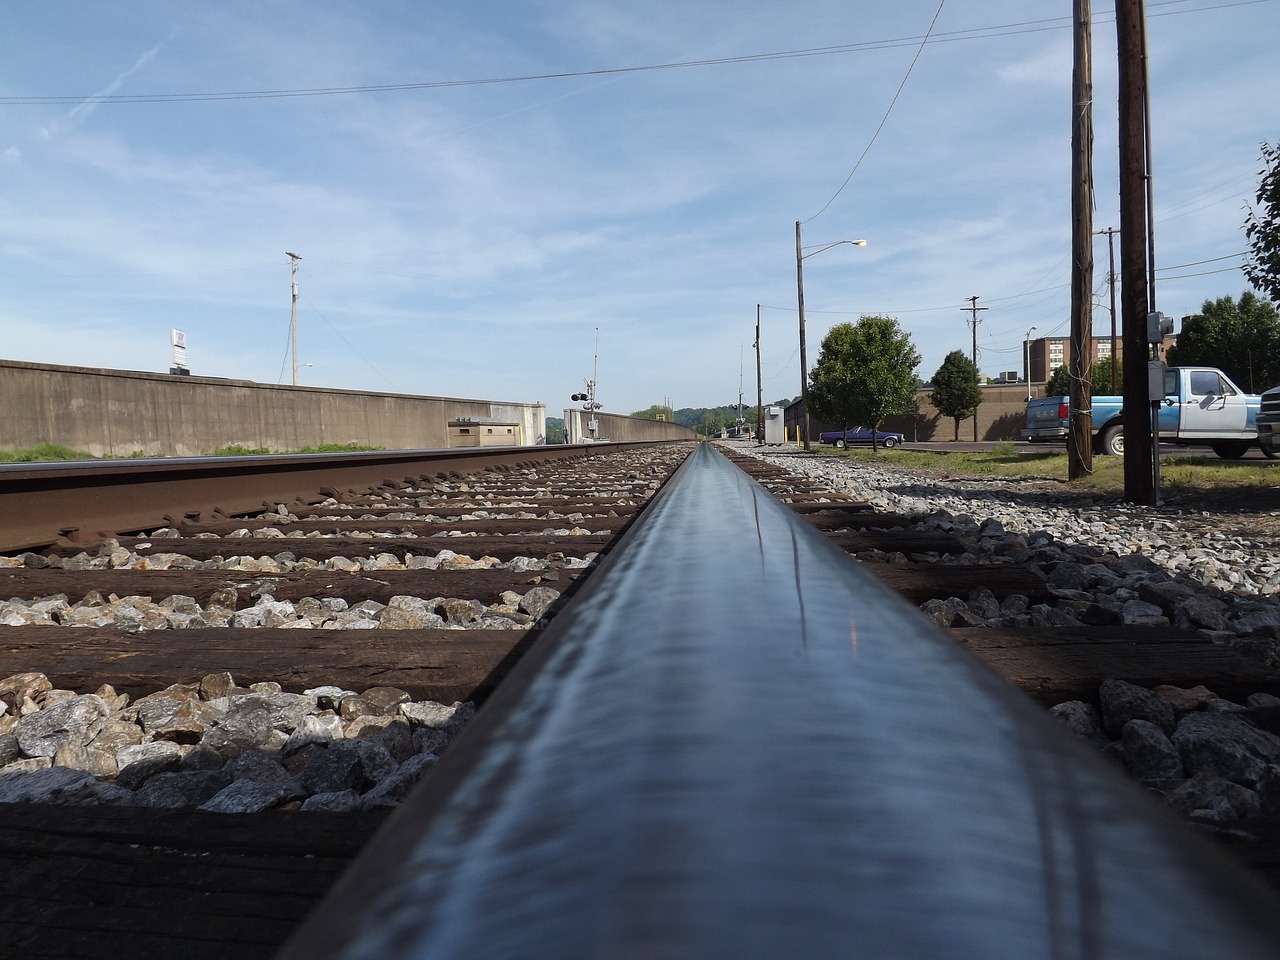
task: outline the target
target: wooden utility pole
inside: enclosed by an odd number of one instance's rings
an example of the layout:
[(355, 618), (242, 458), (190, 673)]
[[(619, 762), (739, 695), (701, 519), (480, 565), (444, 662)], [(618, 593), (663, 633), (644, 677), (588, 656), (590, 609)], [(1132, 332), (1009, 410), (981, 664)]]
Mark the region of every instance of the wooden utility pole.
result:
[(1093, 149), (1091, 51), (1091, 0), (1074, 0), (1074, 49), (1072, 123), (1072, 235), (1073, 256), (1071, 288), (1071, 342), (1069, 392), (1069, 415), (1067, 444), (1069, 480), (1083, 479), (1092, 473), (1092, 285), (1093, 281), (1092, 218), (1093, 193), (1092, 160)]
[(1116, 13), (1119, 65), (1119, 163), (1121, 255), (1121, 316), (1125, 386), (1123, 409), (1125, 498), (1131, 503), (1154, 506), (1157, 497), (1154, 476), (1155, 447), (1152, 435), (1148, 375), (1147, 315), (1149, 311), (1147, 265), (1147, 159), (1145, 37), (1143, 0), (1116, 0)]
[[(976, 306), (979, 296), (975, 295), (967, 299), (971, 305), (964, 309), (971, 313), (970, 323), (972, 330), (972, 347), (971, 360), (977, 372), (978, 367), (977, 362), (977, 326), (980, 321), (978, 317), (978, 312), (990, 309)], [(973, 440), (978, 442), (978, 417), (977, 408), (975, 408), (973, 420)]]

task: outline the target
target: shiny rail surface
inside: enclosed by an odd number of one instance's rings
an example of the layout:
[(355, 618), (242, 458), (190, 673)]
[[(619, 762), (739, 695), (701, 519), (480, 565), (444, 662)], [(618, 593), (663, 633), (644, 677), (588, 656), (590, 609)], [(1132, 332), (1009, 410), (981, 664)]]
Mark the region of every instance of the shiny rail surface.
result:
[(365, 452), (337, 454), (303, 454), (233, 457), (177, 458), (0, 465), (0, 551), (23, 550), (65, 540), (93, 540), (104, 534), (152, 528), (181, 520), (230, 516), (294, 501), (313, 502), (339, 491), (400, 484), (426, 476), (505, 467), (551, 459), (590, 455), (598, 451), (650, 444), (645, 442)]
[(1273, 957), (1280, 955), (1280, 917), (1272, 895), (1170, 816), (752, 481), (705, 443), (686, 461), (410, 801), (394, 817), (280, 955), (283, 960), (327, 958), (578, 957), (1138, 958)]

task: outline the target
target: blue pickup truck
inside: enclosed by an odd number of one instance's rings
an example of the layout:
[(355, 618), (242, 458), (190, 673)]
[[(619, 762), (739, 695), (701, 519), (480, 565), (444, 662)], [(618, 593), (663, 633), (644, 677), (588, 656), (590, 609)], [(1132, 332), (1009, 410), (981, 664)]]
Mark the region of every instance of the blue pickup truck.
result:
[[(1159, 410), (1160, 442), (1183, 445), (1208, 444), (1219, 457), (1238, 460), (1257, 441), (1256, 419), (1261, 402), (1260, 397), (1246, 394), (1219, 369), (1205, 367), (1170, 367), (1164, 370), (1164, 397)], [(1064, 442), (1068, 432), (1069, 401), (1067, 397), (1053, 396), (1028, 401), (1023, 438), (1031, 442)], [(1092, 401), (1092, 426), (1095, 452), (1122, 456), (1124, 448), (1122, 409), (1123, 398), (1118, 396), (1093, 396)]]

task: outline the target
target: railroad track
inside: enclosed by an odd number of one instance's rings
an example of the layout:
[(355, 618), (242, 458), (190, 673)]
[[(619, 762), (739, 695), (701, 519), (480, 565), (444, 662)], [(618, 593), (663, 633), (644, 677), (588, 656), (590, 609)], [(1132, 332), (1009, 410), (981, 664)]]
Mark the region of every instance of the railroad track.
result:
[[(0, 648), (0, 676), (39, 670), (58, 689), (85, 693), (109, 684), (109, 694), (135, 698), (229, 673), (236, 683), (293, 693), (330, 684), (355, 692), (392, 688), (413, 701), (485, 701), (577, 588), (595, 555), (606, 551), (690, 448), (682, 444), (539, 463), (496, 461), (472, 474), (461, 459), (417, 473), (353, 477), (266, 497), (261, 481), (248, 496), (267, 510), (232, 517), (226, 492), (196, 508), (181, 492), (160, 507), (165, 524), (139, 532), (121, 527), (123, 513), (95, 518), (82, 504), (77, 522), (59, 521), (55, 541), (19, 557), (20, 565), (0, 568), (0, 595), (40, 603), (48, 621), (23, 625), (11, 604)], [(94, 848), (73, 855), (96, 872), (127, 849), (178, 851), (140, 884), (132, 864), (122, 890), (95, 874), (94, 897), (113, 891), (91, 922), (115, 953), (123, 942), (134, 956), (223, 955), (225, 930), (218, 914), (240, 915), (224, 893), (271, 872), (292, 878), (294, 889), (271, 891), (269, 917), (242, 918), (237, 936), (247, 956), (267, 956), (380, 824), (384, 809), (302, 814), (275, 810), (211, 829), (208, 815), (166, 810), (141, 823), (123, 807), (61, 808), (54, 839), (46, 806), (13, 806), (6, 841), (11, 875), (23, 878), (0, 922), (0, 939), (51, 956), (78, 955), (52, 931), (73, 929), (88, 916), (46, 858), (54, 848)], [(874, 563), (889, 554), (931, 558), (965, 551), (956, 537), (916, 530), (911, 518), (883, 515), (752, 457), (734, 461), (846, 552), (864, 558), (883, 583), (915, 604), (964, 594), (976, 584), (1038, 600), (1050, 597), (1043, 575), (1028, 565), (963, 566)], [(1259, 678), (1220, 652), (1179, 643), (1172, 661), (1140, 643), (1126, 653), (1119, 642), (1099, 661), (1097, 640), (1059, 631), (1051, 659), (1029, 657), (1027, 640), (996, 631), (968, 630), (962, 641), (1031, 695), (1050, 703), (1096, 691), (1099, 680), (1117, 676), (1174, 682), (1215, 678), (1257, 688)], [(181, 873), (181, 859), (225, 850), (228, 833), (240, 832), (235, 852), (192, 878)], [(136, 905), (150, 897), (167, 902), (173, 924), (137, 924)], [(194, 895), (174, 904), (174, 880), (181, 876)], [(25, 522), (23, 537), (51, 526)], [(285, 797), (274, 806), (297, 807), (302, 801)], [(446, 620), (429, 627), (412, 616)], [(299, 868), (305, 850), (318, 861)]]
[[(74, 783), (36, 787), (52, 760), (96, 770), (108, 784), (113, 760), (96, 753), (26, 757), (15, 736), (23, 709), (92, 694), (118, 714), (176, 687), (192, 697), (167, 701), (204, 714), (210, 693), (263, 699), (329, 686), (352, 692), (393, 691), (389, 710), (365, 704), (368, 713), (397, 713), (397, 701), (482, 704), (589, 569), (690, 449), (686, 444), (536, 451), (329, 458), (330, 470), (316, 468), (317, 458), (247, 458), (243, 463), (111, 464), (96, 483), (91, 468), (16, 468), (0, 478), (8, 556), (0, 563), (0, 677), (19, 677), (1, 691), (0, 758), (13, 763), (0, 778), (0, 798), (42, 796), (39, 802), (7, 802), (0, 823), (0, 953), (39, 956), (225, 957), (229, 937), (246, 956), (269, 956), (384, 819), (386, 807), (290, 813), (307, 798), (279, 796), (263, 814), (223, 817), (188, 809), (123, 805)], [(114, 779), (134, 789), (129, 802), (201, 804), (218, 781), (199, 783), (199, 770), (266, 746), (218, 743), (223, 755), (202, 761), (204, 730), (180, 720), (130, 737), (180, 746), (185, 756), (141, 757)], [(186, 777), (187, 796), (147, 789), (147, 766), (155, 779)], [(365, 716), (367, 736), (388, 719)]]

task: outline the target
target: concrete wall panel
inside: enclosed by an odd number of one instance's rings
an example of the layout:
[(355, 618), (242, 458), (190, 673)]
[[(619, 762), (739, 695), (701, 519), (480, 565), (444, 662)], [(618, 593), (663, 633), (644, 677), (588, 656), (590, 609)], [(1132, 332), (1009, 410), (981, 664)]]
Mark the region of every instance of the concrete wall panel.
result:
[(524, 444), (545, 441), (545, 405), (273, 385), (233, 380), (0, 361), (0, 449), (13, 450), (52, 442), (100, 456), (201, 456), (231, 444), (282, 452), (329, 444), (356, 444), (387, 449), (440, 448), (448, 445), (448, 421), (465, 418), (518, 423)]
[(590, 414), (580, 409), (564, 409), (566, 440), (570, 443), (577, 443), (592, 438), (586, 426), (592, 418), (599, 421), (595, 439), (618, 441), (684, 440), (697, 439), (694, 430), (672, 422), (656, 421), (600, 412)]

